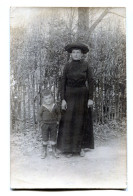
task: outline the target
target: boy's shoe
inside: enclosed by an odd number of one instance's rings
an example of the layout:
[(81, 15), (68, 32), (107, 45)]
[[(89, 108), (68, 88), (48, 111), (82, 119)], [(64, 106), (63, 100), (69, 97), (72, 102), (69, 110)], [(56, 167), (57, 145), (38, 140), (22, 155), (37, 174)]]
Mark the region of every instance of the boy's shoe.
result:
[(56, 151), (56, 145), (52, 145), (52, 154), (53, 154), (55, 158), (60, 158), (59, 152), (58, 154)]
[(47, 155), (47, 153), (48, 152), (44, 151), (41, 156), (41, 159), (45, 159)]
[(43, 146), (42, 152), (41, 159), (45, 159), (47, 155), (47, 145), (43, 145)]
[(83, 157), (85, 156), (85, 153), (83, 149), (81, 149), (80, 156)]

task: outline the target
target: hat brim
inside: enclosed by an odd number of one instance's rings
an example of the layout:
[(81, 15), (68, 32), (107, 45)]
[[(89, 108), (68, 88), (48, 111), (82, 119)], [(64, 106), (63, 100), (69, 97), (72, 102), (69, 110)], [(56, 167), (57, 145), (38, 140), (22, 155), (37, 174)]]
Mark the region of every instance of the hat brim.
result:
[(86, 44), (81, 44), (77, 43), (79, 44), (68, 44), (65, 48), (66, 51), (70, 53), (72, 53), (72, 50), (75, 49), (80, 49), (84, 55), (85, 54), (88, 52), (89, 52), (89, 50), (88, 46), (84, 45)]

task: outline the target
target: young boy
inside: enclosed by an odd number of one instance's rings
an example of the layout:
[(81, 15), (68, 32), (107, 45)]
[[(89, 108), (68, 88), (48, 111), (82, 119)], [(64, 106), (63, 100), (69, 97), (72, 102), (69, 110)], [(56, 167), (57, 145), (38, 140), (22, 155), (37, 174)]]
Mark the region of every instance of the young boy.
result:
[(56, 148), (57, 132), (57, 126), (59, 115), (59, 109), (55, 103), (54, 102), (53, 95), (52, 97), (51, 91), (47, 90), (45, 90), (42, 95), (42, 104), (40, 108), (39, 115), (39, 119), (42, 132), (43, 145), (43, 149), (42, 158), (45, 158), (47, 155), (47, 148), (49, 139), (50, 139), (52, 148), (53, 155), (57, 158), (59, 158), (59, 156), (56, 152)]

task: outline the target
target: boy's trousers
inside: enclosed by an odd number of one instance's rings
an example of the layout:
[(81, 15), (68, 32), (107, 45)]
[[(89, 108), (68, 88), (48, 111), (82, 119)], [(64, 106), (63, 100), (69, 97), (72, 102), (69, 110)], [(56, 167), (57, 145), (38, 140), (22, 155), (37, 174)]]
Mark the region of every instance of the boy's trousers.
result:
[(42, 134), (43, 144), (44, 142), (47, 146), (49, 139), (53, 144), (54, 146), (56, 144), (57, 136), (57, 125), (58, 127), (57, 123), (44, 123), (41, 127)]

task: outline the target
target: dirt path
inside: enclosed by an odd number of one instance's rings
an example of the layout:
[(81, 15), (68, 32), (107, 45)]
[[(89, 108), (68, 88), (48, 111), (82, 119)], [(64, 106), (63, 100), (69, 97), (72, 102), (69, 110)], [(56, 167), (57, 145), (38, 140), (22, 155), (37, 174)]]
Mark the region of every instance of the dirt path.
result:
[(108, 142), (104, 143), (104, 145), (98, 146), (93, 150), (87, 151), (85, 157), (74, 156), (70, 158), (62, 157), (58, 159), (54, 159), (50, 154), (45, 160), (40, 158), (40, 153), (38, 148), (31, 148), (28, 152), (24, 152), (19, 148), (12, 145), (11, 162), (11, 187), (14, 188), (88, 188), (122, 188), (126, 187), (126, 148), (125, 137), (116, 138)]

